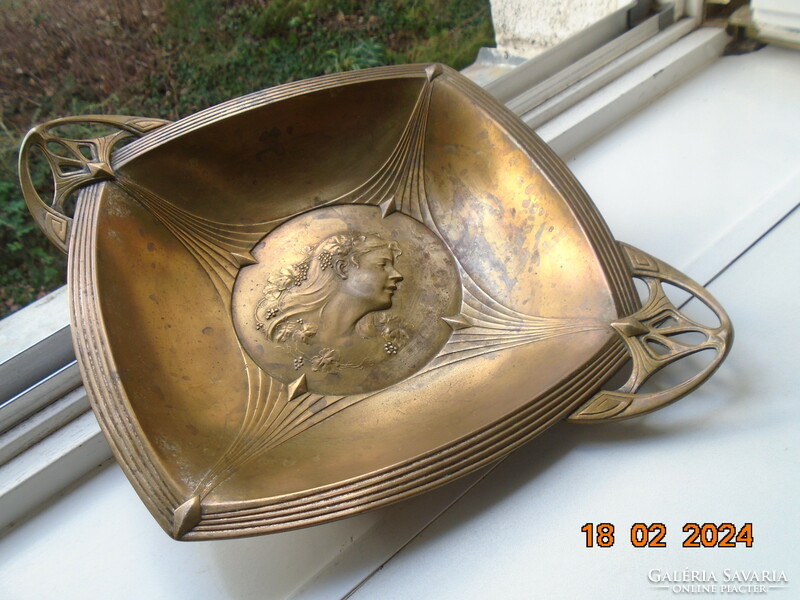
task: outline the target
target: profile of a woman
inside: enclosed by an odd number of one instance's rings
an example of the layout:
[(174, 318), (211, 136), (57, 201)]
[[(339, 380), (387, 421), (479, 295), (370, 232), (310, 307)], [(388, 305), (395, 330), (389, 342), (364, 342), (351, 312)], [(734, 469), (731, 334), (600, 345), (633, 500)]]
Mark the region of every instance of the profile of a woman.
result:
[(341, 232), (328, 236), (307, 251), (305, 259), (294, 265), (283, 267), (278, 274), (268, 278), (263, 290), (264, 296), (255, 310), (256, 326), (269, 340), (276, 343), (293, 356), (295, 371), (308, 365), (313, 371), (332, 372), (344, 368), (360, 367), (373, 362), (375, 347), (367, 341), (377, 339), (384, 354), (395, 355), (407, 337), (398, 318), (380, 312), (389, 310), (403, 277), (394, 264), (402, 252), (395, 241), (386, 241), (375, 233)]

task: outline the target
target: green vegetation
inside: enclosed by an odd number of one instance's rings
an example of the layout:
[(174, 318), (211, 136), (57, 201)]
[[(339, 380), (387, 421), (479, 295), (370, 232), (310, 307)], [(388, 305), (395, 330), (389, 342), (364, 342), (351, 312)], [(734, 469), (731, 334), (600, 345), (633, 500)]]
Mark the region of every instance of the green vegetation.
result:
[[(65, 258), (44, 238), (28, 213), (18, 187), (16, 171), (17, 150), (25, 132), (33, 125), (59, 116), (89, 114), (126, 114), (176, 119), (218, 102), (269, 86), (328, 73), (391, 64), (438, 61), (460, 69), (473, 61), (480, 47), (494, 45), (488, 0), (130, 0), (67, 2), (60, 0), (0, 0), (0, 318), (63, 283)], [(44, 188), (48, 174), (43, 170), (34, 176)]]

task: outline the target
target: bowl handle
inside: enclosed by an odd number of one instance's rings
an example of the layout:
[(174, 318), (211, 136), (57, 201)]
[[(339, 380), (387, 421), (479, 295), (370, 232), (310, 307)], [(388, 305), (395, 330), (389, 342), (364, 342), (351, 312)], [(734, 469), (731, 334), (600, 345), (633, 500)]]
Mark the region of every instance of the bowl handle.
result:
[[(132, 137), (139, 137), (169, 123), (160, 119), (115, 115), (89, 115), (56, 119), (36, 126), (28, 132), (22, 143), (19, 156), (19, 176), (24, 199), (36, 222), (53, 244), (66, 253), (73, 220), (65, 211), (65, 202), (74, 191), (81, 187), (115, 177), (111, 164), (111, 153), (122, 140)], [(30, 170), (31, 152), (35, 149), (41, 151), (48, 163), (52, 174), (54, 191), (52, 200), (44, 201), (35, 189)], [(92, 139), (73, 139), (61, 137), (52, 133), (54, 127), (75, 126), (107, 126), (117, 131)]]
[[(567, 418), (573, 422), (597, 422), (623, 419), (647, 413), (676, 401), (700, 385), (714, 373), (729, 352), (733, 341), (733, 328), (728, 315), (712, 295), (699, 284), (665, 263), (627, 244), (620, 244), (629, 264), (633, 276), (645, 282), (650, 295), (640, 310), (611, 324), (627, 346), (632, 359), (632, 370), (629, 378), (617, 391), (602, 390)], [(682, 383), (661, 391), (637, 394), (637, 390), (654, 374), (675, 361), (704, 350), (715, 350), (714, 359), (698, 373)], [(719, 321), (719, 326), (709, 327), (698, 323), (687, 317), (669, 300), (663, 288), (664, 281), (688, 292), (701, 301), (714, 312)], [(696, 344), (677, 337), (689, 333), (701, 334), (704, 339)]]

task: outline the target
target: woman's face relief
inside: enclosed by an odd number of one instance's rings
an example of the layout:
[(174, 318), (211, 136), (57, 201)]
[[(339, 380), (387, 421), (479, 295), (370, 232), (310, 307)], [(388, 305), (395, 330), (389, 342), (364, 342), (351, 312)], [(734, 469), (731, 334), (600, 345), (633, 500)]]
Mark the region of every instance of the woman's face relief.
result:
[(356, 266), (350, 268), (344, 273), (341, 288), (341, 292), (355, 299), (369, 304), (368, 311), (391, 309), (393, 296), (403, 278), (402, 274), (395, 268), (395, 254), (387, 245), (370, 251), (359, 256), (355, 262)]
[(335, 395), (371, 392), (411, 375), (434, 357), (454, 331), (444, 318), (457, 315), (462, 305), (459, 271), (446, 245), (420, 221), (396, 212), (385, 216), (378, 206), (325, 206), (294, 217), (271, 231), (251, 251), (256, 263), (241, 268), (233, 293), (232, 310), (236, 331), (248, 355), (265, 373), (287, 386), (302, 379), (304, 387), (313, 393)]

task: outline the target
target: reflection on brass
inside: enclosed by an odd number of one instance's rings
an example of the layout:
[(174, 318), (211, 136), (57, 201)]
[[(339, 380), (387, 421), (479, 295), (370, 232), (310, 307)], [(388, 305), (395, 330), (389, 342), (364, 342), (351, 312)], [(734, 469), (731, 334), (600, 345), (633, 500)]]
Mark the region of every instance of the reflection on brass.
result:
[[(73, 336), (92, 407), (122, 467), (159, 524), (176, 539), (196, 540), (268, 533), (325, 522), (385, 505), (440, 485), (499, 458), (560, 420), (605, 421), (651, 411), (690, 391), (712, 373), (729, 349), (733, 334), (726, 314), (706, 291), (660, 261), (614, 241), (585, 192), (554, 153), (502, 105), (455, 72), (439, 65), (409, 65), (338, 74), (277, 87), (224, 103), (172, 124), (118, 117), (106, 119), (130, 135), (136, 123), (151, 123), (152, 131), (110, 153), (118, 138), (61, 141), (48, 132), (63, 121), (40, 126), (27, 137), (21, 155), (23, 189), (35, 218), (57, 245), (68, 245)], [(28, 154), (53, 142), (85, 157), (72, 159), (81, 175), (67, 181), (56, 176), (56, 199), (48, 204), (35, 194), (28, 173)], [(703, 348), (715, 351), (717, 357), (694, 378), (665, 392), (636, 393), (643, 381), (666, 364)], [(665, 298), (662, 280), (687, 289), (716, 312), (721, 324), (713, 328), (691, 322)], [(632, 358), (630, 380), (616, 393), (601, 388)], [(73, 222), (63, 211), (63, 195), (82, 186)], [(631, 278), (645, 279), (652, 297), (641, 307)], [(689, 330), (703, 334), (705, 342), (691, 346), (678, 337)], [(49, 160), (54, 172), (64, 164), (64, 152)]]

